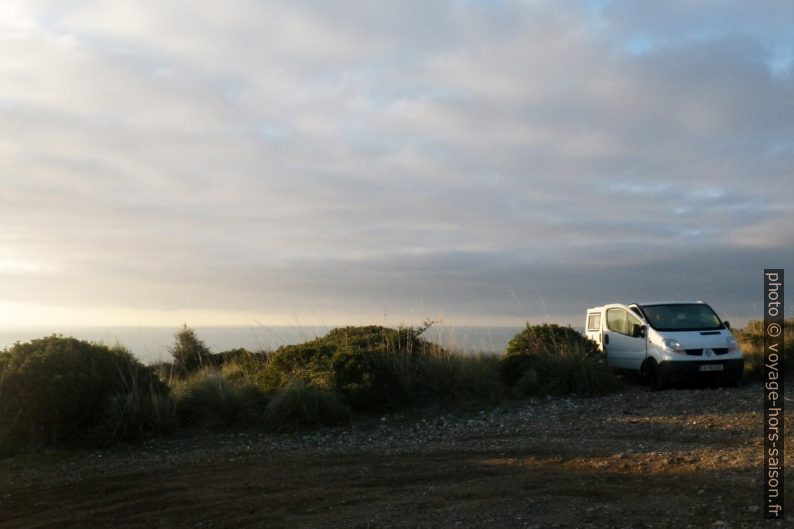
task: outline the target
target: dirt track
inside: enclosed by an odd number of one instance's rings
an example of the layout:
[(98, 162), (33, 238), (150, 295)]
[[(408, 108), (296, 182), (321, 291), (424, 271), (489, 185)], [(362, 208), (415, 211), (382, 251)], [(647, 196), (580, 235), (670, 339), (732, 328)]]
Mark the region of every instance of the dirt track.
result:
[[(66, 454), (50, 454), (35, 462), (30, 455), (0, 462), (0, 525), (3, 529), (45, 527), (451, 527), (622, 528), (699, 527), (710, 528), (783, 527), (781, 523), (764, 522), (761, 507), (761, 388), (756, 384), (733, 389), (678, 389), (654, 394), (630, 385), (624, 394), (595, 399), (551, 399), (511, 403), (497, 408), (455, 413), (428, 410), (415, 414), (366, 420), (350, 428), (283, 436), (252, 434), (219, 435), (154, 442), (141, 447)], [(794, 445), (787, 443), (788, 467)]]

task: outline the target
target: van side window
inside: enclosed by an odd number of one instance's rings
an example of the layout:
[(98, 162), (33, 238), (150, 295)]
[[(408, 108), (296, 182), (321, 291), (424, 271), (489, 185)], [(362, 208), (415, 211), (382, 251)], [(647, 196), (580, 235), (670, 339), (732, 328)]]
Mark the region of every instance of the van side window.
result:
[(600, 313), (593, 313), (588, 315), (588, 319), (587, 330), (592, 331), (596, 331), (600, 330)]
[(634, 315), (633, 311), (628, 313), (627, 314), (627, 318), (628, 322), (627, 329), (627, 334), (632, 336), (633, 332), (634, 325), (642, 325), (641, 320)]
[(627, 320), (626, 318), (627, 314), (625, 310), (618, 308), (611, 308), (607, 310), (607, 326), (609, 330), (622, 334), (627, 334)]
[(641, 321), (632, 314), (621, 308), (611, 308), (607, 310), (607, 325), (608, 329), (614, 332), (626, 335), (631, 336), (633, 327), (636, 324), (641, 324)]

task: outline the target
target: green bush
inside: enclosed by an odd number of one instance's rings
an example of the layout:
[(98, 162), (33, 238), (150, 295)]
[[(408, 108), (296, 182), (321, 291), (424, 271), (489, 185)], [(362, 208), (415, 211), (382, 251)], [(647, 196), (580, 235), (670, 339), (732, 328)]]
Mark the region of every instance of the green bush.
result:
[(303, 380), (297, 378), (279, 392), (268, 405), (264, 415), (264, 422), (268, 429), (278, 431), (286, 431), (314, 427), (322, 425), (334, 425), (345, 424), (349, 422), (351, 413), (350, 407), (342, 403), (332, 391), (322, 388), (318, 388)]
[(337, 349), (332, 359), (334, 387), (346, 402), (356, 411), (386, 411), (398, 409), (415, 403), (422, 393), (420, 371), (420, 363), (428, 356), (442, 351), (441, 347), (423, 340), (420, 336), (431, 325), (427, 322), (424, 327), (394, 329), (377, 326), (347, 327), (333, 330), (324, 339), (336, 344)]
[(439, 347), (422, 339), (421, 336), (432, 324), (428, 322), (418, 328), (409, 327), (389, 328), (376, 325), (355, 327), (351, 326), (334, 329), (321, 339), (325, 343), (332, 344), (338, 348), (347, 347), (369, 350), (400, 351), (409, 353), (418, 352), (423, 352), (429, 349)]
[(282, 346), (270, 356), (268, 364), (262, 376), (261, 383), (262, 387), (275, 389), (287, 386), (295, 379), (301, 379), (308, 380), (318, 386), (330, 387), (332, 378), (331, 359), (336, 349), (336, 345), (323, 339), (316, 339), (306, 343)]
[(302, 344), (281, 347), (269, 356), (267, 367), (257, 383), (276, 392), (296, 381), (307, 383), (312, 387), (332, 390), (355, 411), (392, 411), (429, 399), (461, 400), (472, 399), (496, 400), (504, 393), (505, 388), (499, 378), (499, 357), (455, 354), (421, 338), (421, 334), (429, 327), (428, 323), (419, 328), (388, 328), (379, 326), (345, 327), (334, 329), (324, 336)]
[(220, 369), (220, 373), (223, 378), (231, 382), (256, 386), (260, 386), (264, 392), (268, 389), (270, 385), (262, 385), (269, 362), (267, 354), (261, 353), (250, 353), (235, 359), (224, 361)]
[(359, 411), (385, 411), (397, 409), (410, 404), (414, 401), (414, 391), (417, 367), (417, 360), (413, 354), (402, 351), (390, 351), (378, 349), (357, 348), (350, 346), (338, 349), (332, 360), (334, 388), (353, 409)]
[(232, 363), (244, 362), (250, 357), (258, 355), (260, 353), (255, 353), (243, 348), (235, 348), (218, 353), (213, 355), (216, 359), (213, 363), (220, 366)]
[(225, 379), (216, 371), (203, 371), (193, 375), (177, 392), (177, 414), (182, 425), (214, 430), (257, 426), (260, 422), (262, 413), (266, 405), (266, 398), (258, 388), (250, 384), (233, 382)]
[(623, 385), (605, 363), (603, 356), (599, 351), (596, 344), (571, 328), (552, 324), (528, 326), (510, 341), (500, 361), (502, 379), (509, 385), (514, 386), (513, 393), (517, 395), (565, 395), (573, 393), (586, 396), (601, 395), (620, 390)]
[(138, 438), (150, 432), (150, 423), (142, 422), (138, 428), (121, 428), (114, 422), (108, 420), (121, 395), (154, 395), (167, 398), (167, 388), (127, 351), (120, 347), (112, 347), (59, 336), (51, 336), (24, 343), (18, 343), (11, 347), (4, 356), (4, 367), (0, 376), (0, 423), (7, 449), (53, 445), (96, 445), (122, 439)]
[(173, 359), (173, 373), (179, 376), (183, 377), (200, 369), (205, 367), (209, 367), (213, 364), (211, 351), (195, 334), (193, 330), (184, 325), (182, 330), (175, 334), (175, 344), (168, 349)]
[(379, 326), (347, 327), (334, 329), (324, 336), (302, 344), (281, 347), (270, 356), (268, 365), (260, 381), (261, 386), (275, 389), (286, 387), (296, 380), (303, 380), (318, 388), (334, 389), (344, 401), (359, 411), (396, 409), (413, 401), (419, 358), (439, 347), (421, 339), (420, 335), (428, 326), (419, 329), (407, 328), (392, 329)]
[(526, 370), (534, 367), (540, 358), (569, 354), (578, 354), (597, 359), (603, 357), (596, 344), (572, 328), (554, 324), (528, 325), (510, 341), (501, 359), (501, 371), (503, 380), (509, 385), (513, 385), (519, 380)]

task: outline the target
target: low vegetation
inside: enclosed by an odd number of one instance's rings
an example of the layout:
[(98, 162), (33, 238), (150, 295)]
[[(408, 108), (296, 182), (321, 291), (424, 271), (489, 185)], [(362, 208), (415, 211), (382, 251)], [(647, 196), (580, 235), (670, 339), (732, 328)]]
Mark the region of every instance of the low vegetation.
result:
[(263, 419), (265, 428), (275, 431), (286, 431), (326, 425), (330, 426), (349, 423), (351, 416), (351, 410), (349, 406), (345, 405), (333, 391), (317, 387), (302, 379), (295, 379), (273, 398), (268, 404), (264, 412)]
[(262, 379), (265, 387), (282, 388), (296, 380), (301, 380), (315, 387), (333, 392), (346, 405), (356, 412), (380, 412), (397, 410), (431, 401), (459, 402), (473, 399), (495, 401), (502, 397), (505, 389), (499, 378), (497, 357), (493, 355), (465, 355), (451, 352), (423, 339), (421, 335), (429, 327), (429, 323), (422, 327), (393, 329), (377, 326), (335, 328), (325, 336), (306, 343), (283, 347), (272, 353)]
[(620, 381), (606, 365), (605, 361), (596, 344), (573, 329), (554, 324), (533, 325), (529, 325), (509, 342), (501, 361), (501, 373), (503, 381), (513, 388), (513, 394), (522, 396), (559, 395), (577, 394), (586, 396), (601, 395), (620, 390), (622, 386)]
[(207, 369), (193, 375), (189, 380), (179, 384), (174, 389), (177, 415), (182, 426), (213, 430), (221, 430), (249, 426), (257, 423), (260, 419), (261, 411), (266, 403), (266, 397), (257, 387), (244, 380), (229, 380), (216, 371)]
[(618, 391), (622, 388), (622, 383), (601, 360), (578, 353), (539, 356), (529, 369), (525, 371), (515, 384), (513, 392), (515, 396), (541, 396), (545, 395), (560, 396), (575, 394), (582, 396), (595, 396), (604, 395)]
[(111, 347), (58, 336), (51, 336), (22, 344), (17, 343), (4, 353), (0, 382), (0, 450), (6, 451), (28, 447), (54, 445), (77, 446), (105, 444), (119, 440), (134, 440), (169, 430), (175, 422), (167, 398), (168, 388), (126, 350), (119, 346)]
[[(6, 453), (48, 446), (96, 446), (121, 441), (135, 441), (180, 431), (255, 429), (276, 432), (345, 424), (360, 414), (387, 412), (438, 403), (450, 406), (491, 403), (507, 398), (570, 395), (591, 396), (620, 391), (622, 384), (607, 367), (595, 344), (573, 329), (555, 324), (529, 325), (511, 340), (502, 355), (467, 355), (445, 349), (422, 338), (430, 322), (418, 328), (342, 327), (307, 342), (281, 347), (271, 352), (252, 352), (239, 348), (215, 354), (186, 326), (175, 335), (171, 362), (145, 367), (122, 347), (90, 343), (57, 335), (14, 345), (0, 353), (0, 451)], [(758, 378), (763, 370), (763, 323), (751, 322), (745, 329), (734, 331), (746, 356), (746, 378)], [(794, 318), (785, 324), (787, 372), (794, 372)]]
[(212, 360), (212, 355), (210, 349), (200, 340), (196, 336), (194, 331), (185, 325), (182, 330), (175, 335), (175, 342), (169, 351), (174, 360), (172, 366), (171, 374), (180, 377), (184, 377), (205, 367), (210, 367)]
[[(740, 348), (744, 354), (745, 363), (744, 378), (752, 380), (760, 380), (764, 374), (764, 325), (762, 320), (752, 320), (742, 329), (733, 332), (739, 343)], [(784, 322), (784, 348), (782, 352), (783, 366), (786, 374), (794, 374), (794, 318), (787, 318)]]

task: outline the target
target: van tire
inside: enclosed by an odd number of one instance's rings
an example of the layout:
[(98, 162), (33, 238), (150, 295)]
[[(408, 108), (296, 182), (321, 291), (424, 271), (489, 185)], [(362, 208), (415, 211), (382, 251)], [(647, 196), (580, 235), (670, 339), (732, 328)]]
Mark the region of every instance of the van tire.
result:
[(645, 367), (645, 373), (644, 377), (652, 391), (657, 391), (665, 389), (667, 386), (667, 381), (659, 371), (656, 361), (649, 361)]

